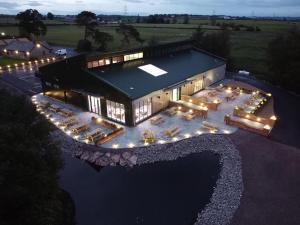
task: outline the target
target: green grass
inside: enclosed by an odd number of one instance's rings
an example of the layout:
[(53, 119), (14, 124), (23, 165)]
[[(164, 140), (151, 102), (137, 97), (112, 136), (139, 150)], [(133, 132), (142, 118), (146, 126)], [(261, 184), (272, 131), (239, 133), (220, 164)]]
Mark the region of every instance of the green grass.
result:
[[(281, 21), (266, 21), (238, 20), (232, 21), (218, 20), (217, 23), (223, 23), (221, 22), (240, 24), (254, 26), (258, 26), (262, 32), (233, 31), (231, 33), (231, 45), (232, 43), (231, 56), (236, 69), (244, 69), (254, 73), (265, 74), (269, 74), (266, 50), (269, 42), (280, 33), (284, 32), (292, 26), (292, 23)], [(210, 33), (209, 29), (215, 29), (218, 27), (211, 27), (208, 20), (190, 20), (190, 24), (134, 24), (140, 33), (146, 44), (149, 39), (154, 36), (161, 42), (167, 42), (185, 39), (190, 37), (194, 31), (194, 30), (200, 23)], [(57, 45), (75, 47), (79, 39), (83, 38), (83, 28), (75, 25), (62, 25), (60, 26), (48, 26), (48, 31), (45, 38), (50, 44)], [(108, 50), (112, 51), (127, 48), (131, 48), (140, 46), (139, 43), (133, 42), (125, 46), (121, 46), (121, 36), (115, 32), (117, 25), (106, 25), (104, 26), (98, 26), (100, 30), (110, 33), (114, 36), (114, 41), (109, 44)], [(13, 35), (18, 35), (18, 27), (10, 26), (5, 27), (0, 27), (0, 32), (4, 32)]]
[(0, 57), (0, 66), (12, 65), (17, 64), (24, 62), (26, 62), (26, 60), (19, 59), (15, 59), (6, 57)]

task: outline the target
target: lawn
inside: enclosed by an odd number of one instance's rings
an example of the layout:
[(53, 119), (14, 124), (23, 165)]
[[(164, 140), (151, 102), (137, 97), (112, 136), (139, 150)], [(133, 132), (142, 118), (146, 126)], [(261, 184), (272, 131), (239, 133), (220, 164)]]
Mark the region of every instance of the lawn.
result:
[(0, 57), (0, 66), (12, 65), (17, 64), (24, 62), (26, 61), (21, 59), (16, 59), (5, 57)]
[[(279, 33), (284, 32), (292, 26), (292, 23), (284, 21), (271, 21), (237, 20), (232, 21), (218, 20), (217, 23), (222, 23), (222, 22), (239, 24), (257, 26), (261, 29), (261, 32), (233, 31), (231, 33), (231, 41), (232, 47), (231, 55), (236, 69), (244, 69), (254, 73), (263, 74), (267, 75), (269, 72), (268, 70), (266, 50), (269, 42)], [(197, 26), (201, 24), (206, 31), (209, 32), (213, 29), (218, 29), (218, 27), (209, 26), (209, 20), (191, 20), (189, 24), (133, 24), (139, 31), (146, 44), (148, 40), (154, 37), (161, 42), (166, 42), (186, 39), (190, 37)], [(64, 46), (75, 47), (79, 39), (83, 37), (83, 28), (75, 25), (61, 25), (59, 26), (48, 26), (48, 31), (45, 38), (50, 44)], [(138, 47), (140, 43), (133, 42), (128, 45), (124, 46), (121, 45), (120, 37), (115, 30), (118, 25), (105, 25), (98, 28), (101, 30), (109, 33), (114, 36), (114, 41), (109, 44), (108, 50), (117, 50), (127, 48)], [(5, 32), (12, 35), (18, 35), (18, 27), (10, 26), (5, 27), (0, 27), (0, 32)]]

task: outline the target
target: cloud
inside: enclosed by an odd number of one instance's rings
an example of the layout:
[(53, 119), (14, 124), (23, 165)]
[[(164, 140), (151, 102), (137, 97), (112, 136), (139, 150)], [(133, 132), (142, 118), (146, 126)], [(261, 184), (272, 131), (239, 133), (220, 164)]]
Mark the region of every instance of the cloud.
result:
[(26, 5), (34, 7), (42, 6), (44, 4), (39, 3), (41, 2), (35, 1), (29, 1)]
[(20, 5), (16, 2), (4, 2), (0, 1), (0, 8), (9, 10), (18, 8), (19, 6)]

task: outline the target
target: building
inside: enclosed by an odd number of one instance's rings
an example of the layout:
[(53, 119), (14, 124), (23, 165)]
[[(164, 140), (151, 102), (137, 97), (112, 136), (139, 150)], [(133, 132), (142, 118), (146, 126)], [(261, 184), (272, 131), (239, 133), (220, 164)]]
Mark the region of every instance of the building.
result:
[(38, 75), (41, 79), (44, 94), (78, 106), (112, 120), (128, 126), (134, 126), (147, 119), (153, 115), (167, 108), (170, 102), (179, 100), (182, 95), (191, 95), (224, 78), (225, 74), (226, 64), (225, 60), (221, 58), (195, 48), (190, 41), (185, 41), (150, 47), (142, 48), (126, 51), (103, 54), (99, 56), (89, 56), (81, 55), (70, 58), (51, 64), (40, 67)]
[(2, 55), (4, 55), (12, 58), (27, 59), (37, 59), (42, 58), (53, 55), (52, 52), (52, 48), (44, 41), (37, 42), (33, 42), (26, 38), (17, 38), (13, 39), (2, 39), (0, 42), (1, 49), (2, 51)]

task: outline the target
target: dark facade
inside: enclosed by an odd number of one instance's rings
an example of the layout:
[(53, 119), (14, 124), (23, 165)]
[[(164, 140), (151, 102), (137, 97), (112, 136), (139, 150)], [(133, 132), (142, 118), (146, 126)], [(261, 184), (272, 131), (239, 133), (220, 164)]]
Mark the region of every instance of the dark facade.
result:
[[(185, 41), (158, 46), (142, 48), (93, 56), (80, 55), (47, 65), (40, 67), (39, 71), (37, 75), (41, 80), (44, 95), (46, 95), (80, 107), (85, 110), (91, 111), (112, 120), (128, 126), (134, 126), (144, 120), (167, 107), (173, 95), (173, 89), (166, 87), (157, 89), (153, 81), (153, 90), (142, 92), (144, 96), (135, 97), (131, 92), (135, 91), (133, 87), (124, 88), (120, 83), (114, 81), (124, 74), (134, 83), (139, 83), (134, 81), (135, 75), (133, 72), (139, 66), (158, 58), (162, 60), (168, 58), (169, 65), (173, 55), (179, 52), (190, 51), (193, 47), (191, 41)], [(210, 75), (205, 75), (207, 68), (203, 68), (205, 69), (189, 76), (194, 76), (193, 81), (189, 78), (189, 84), (186, 84), (184, 78), (182, 81), (182, 87), (175, 84), (176, 88), (176, 94), (180, 99), (180, 93), (188, 94), (185, 92), (193, 93), (205, 87), (203, 80)], [(215, 56), (209, 56), (211, 61), (214, 60), (213, 65), (209, 65), (210, 70), (221, 68), (220, 72), (216, 72), (216, 81), (223, 77), (225, 72), (225, 61)], [(141, 90), (146, 89), (147, 82), (139, 84), (138, 88)], [(167, 76), (163, 78), (165, 82), (170, 80), (173, 73), (169, 72), (169, 80)], [(185, 57), (185, 55), (180, 55), (180, 57)], [(125, 79), (123, 83), (129, 81)], [(162, 83), (158, 79), (157, 83)]]

